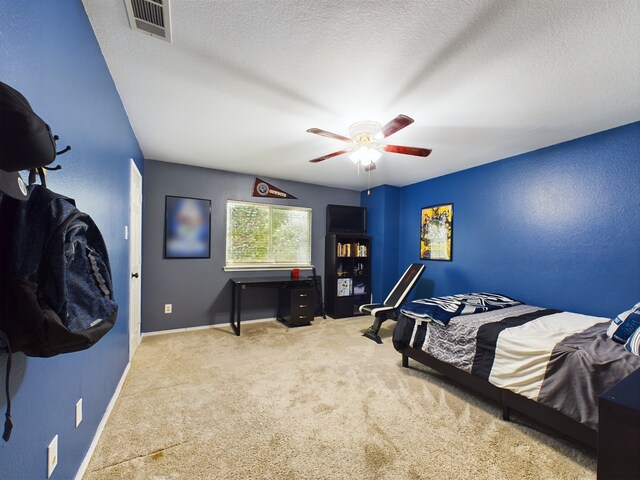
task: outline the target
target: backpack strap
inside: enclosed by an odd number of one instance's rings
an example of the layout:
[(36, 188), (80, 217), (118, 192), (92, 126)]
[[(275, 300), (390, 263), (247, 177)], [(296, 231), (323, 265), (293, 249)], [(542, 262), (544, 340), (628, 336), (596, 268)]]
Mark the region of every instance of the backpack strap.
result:
[[(18, 201), (3, 195), (0, 199), (0, 241), (0, 316), (4, 316), (4, 299), (6, 284), (8, 267), (5, 262), (9, 256), (11, 232), (17, 202)], [(10, 376), (12, 365), (12, 353), (10, 340), (4, 331), (0, 330), (0, 344), (5, 343), (4, 349), (0, 348), (1, 353), (5, 348), (8, 354), (6, 367), (5, 390), (7, 406), (6, 407), (4, 429), (2, 437), (5, 441), (9, 440), (13, 426), (11, 415), (10, 380)]]
[(0, 340), (5, 343), (8, 354), (6, 367), (5, 390), (7, 406), (6, 407), (4, 429), (2, 437), (5, 442), (9, 441), (13, 425), (11, 414), (10, 380), (10, 377), (12, 365), (12, 354), (9, 340), (5, 333), (0, 329)]

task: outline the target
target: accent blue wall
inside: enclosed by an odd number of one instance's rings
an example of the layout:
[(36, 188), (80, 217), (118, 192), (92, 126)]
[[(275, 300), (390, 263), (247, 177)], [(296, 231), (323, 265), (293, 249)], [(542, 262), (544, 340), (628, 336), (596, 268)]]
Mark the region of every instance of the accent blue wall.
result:
[(367, 233), (372, 237), (371, 254), (372, 281), (371, 290), (374, 302), (383, 302), (386, 297), (397, 282), (401, 273), (398, 263), (399, 247), (397, 234), (399, 227), (399, 213), (400, 188), (387, 185), (383, 185), (361, 194), (361, 206), (367, 207)]
[[(129, 221), (130, 157), (142, 171), (142, 155), (82, 4), (79, 0), (52, 1), (12, 0), (3, 2), (0, 11), (0, 79), (23, 93), (36, 111), (61, 138), (59, 146), (71, 144), (72, 150), (55, 161), (64, 168), (47, 176), (48, 186), (53, 190), (76, 199), (78, 207), (94, 219), (102, 232), (109, 250), (114, 284), (114, 296), (120, 307), (116, 326), (90, 350), (45, 359), (29, 358), (20, 353), (13, 355), (14, 370), (11, 376), (14, 428), (10, 442), (0, 441), (0, 479), (46, 479), (46, 448), (55, 435), (59, 435), (59, 462), (51, 479), (69, 479), (75, 476), (128, 362), (129, 243), (124, 239), (124, 228)], [(84, 418), (79, 427), (75, 428), (75, 404), (81, 397), (84, 405)], [(6, 354), (0, 354), (0, 378), (3, 383)], [(0, 394), (0, 405), (3, 415), (6, 403), (4, 392)]]
[[(640, 122), (631, 124), (402, 188), (398, 205), (399, 231), (385, 230), (382, 236), (399, 238), (398, 269), (419, 260), (419, 228), (421, 208), (433, 204), (454, 203), (453, 262), (429, 261), (417, 292), (420, 296), (443, 295), (475, 291), (491, 291), (504, 293), (530, 304), (601, 316), (613, 316), (640, 301), (640, 134)], [(396, 256), (394, 249), (384, 249), (384, 256)]]

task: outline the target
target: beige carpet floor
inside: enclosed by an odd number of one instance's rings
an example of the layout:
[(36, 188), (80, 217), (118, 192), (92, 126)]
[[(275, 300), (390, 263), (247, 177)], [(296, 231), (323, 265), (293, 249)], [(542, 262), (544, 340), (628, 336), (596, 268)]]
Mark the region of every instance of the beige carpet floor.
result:
[(370, 323), (365, 317), (338, 320), (317, 318), (312, 326), (289, 329), (274, 321), (243, 325), (242, 337), (231, 335), (229, 327), (145, 337), (136, 354), (123, 389), (98, 444), (84, 478), (88, 480), (109, 479), (355, 479), (595, 479), (595, 452), (552, 434), (515, 413), (512, 422), (503, 422), (499, 407), (411, 360), (409, 369), (401, 368), (401, 357), (393, 348), (390, 337), (393, 323), (388, 321), (381, 331), (385, 343), (381, 346), (360, 336)]

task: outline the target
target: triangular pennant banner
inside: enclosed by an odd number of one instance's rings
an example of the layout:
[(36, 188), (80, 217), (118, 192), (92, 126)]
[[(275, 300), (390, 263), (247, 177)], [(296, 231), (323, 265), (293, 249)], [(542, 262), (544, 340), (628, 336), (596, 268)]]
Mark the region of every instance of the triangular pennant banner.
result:
[(256, 177), (254, 184), (253, 195), (255, 197), (282, 198), (280, 199), (297, 199), (297, 197), (287, 193), (280, 189)]

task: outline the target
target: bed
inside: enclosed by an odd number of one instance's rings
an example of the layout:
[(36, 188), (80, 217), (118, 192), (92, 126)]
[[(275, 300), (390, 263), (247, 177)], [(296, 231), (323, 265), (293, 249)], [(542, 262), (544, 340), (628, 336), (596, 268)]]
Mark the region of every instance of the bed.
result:
[(416, 300), (403, 305), (393, 336), (394, 347), (403, 355), (403, 366), (407, 367), (410, 358), (436, 370), (498, 402), (502, 407), (504, 420), (508, 420), (511, 408), (576, 440), (595, 448), (597, 441), (599, 395), (636, 370), (640, 369), (640, 358), (626, 350), (624, 345), (611, 339), (611, 319), (527, 305), (503, 295), (488, 293), (467, 294)]

